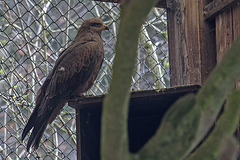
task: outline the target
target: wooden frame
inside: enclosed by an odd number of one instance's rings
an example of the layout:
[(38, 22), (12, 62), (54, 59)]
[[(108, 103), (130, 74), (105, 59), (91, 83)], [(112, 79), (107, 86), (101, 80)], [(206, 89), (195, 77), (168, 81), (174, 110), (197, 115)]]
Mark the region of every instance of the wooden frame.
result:
[[(138, 151), (148, 140), (154, 133), (158, 127), (160, 123), (161, 119), (168, 108), (180, 97), (189, 93), (196, 93), (201, 86), (195, 85), (193, 86), (186, 86), (163, 89), (158, 91), (154, 90), (133, 92), (131, 95), (129, 113), (128, 131), (129, 139), (129, 144), (130, 152), (134, 153)], [(105, 96), (99, 96), (97, 97), (88, 97), (80, 99), (76, 101), (70, 101), (68, 102), (70, 106), (76, 109), (76, 116), (77, 154), (77, 160), (100, 160), (100, 129), (101, 121), (102, 103)]]
[(207, 20), (217, 17), (217, 16), (235, 5), (240, 2), (240, 0), (213, 0), (213, 1), (204, 7), (204, 19)]

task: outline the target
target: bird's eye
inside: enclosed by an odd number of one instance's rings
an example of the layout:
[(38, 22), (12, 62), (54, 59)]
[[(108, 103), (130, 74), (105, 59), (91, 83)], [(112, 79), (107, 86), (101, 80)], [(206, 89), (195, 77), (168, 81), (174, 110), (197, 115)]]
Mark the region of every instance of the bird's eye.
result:
[(92, 26), (100, 28), (102, 25), (101, 23), (93, 23)]

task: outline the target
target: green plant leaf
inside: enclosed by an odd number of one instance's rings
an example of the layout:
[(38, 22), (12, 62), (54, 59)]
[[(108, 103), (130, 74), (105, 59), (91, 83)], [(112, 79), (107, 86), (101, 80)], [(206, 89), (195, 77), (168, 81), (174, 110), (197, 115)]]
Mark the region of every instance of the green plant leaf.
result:
[(3, 40), (2, 43), (3, 46), (6, 42), (6, 40)]

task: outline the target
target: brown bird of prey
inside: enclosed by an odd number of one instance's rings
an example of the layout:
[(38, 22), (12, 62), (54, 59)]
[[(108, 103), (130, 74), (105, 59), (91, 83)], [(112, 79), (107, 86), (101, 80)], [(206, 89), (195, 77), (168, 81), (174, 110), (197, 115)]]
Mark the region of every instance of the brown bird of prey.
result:
[(60, 114), (61, 110), (67, 101), (70, 97), (75, 97), (90, 89), (94, 82), (98, 74), (102, 64), (104, 57), (103, 40), (102, 42), (101, 34), (103, 30), (108, 30), (108, 28), (100, 19), (96, 18), (92, 18), (84, 21), (78, 31), (76, 36), (68, 48), (65, 49), (59, 56), (52, 71), (47, 77), (45, 81), (39, 90), (36, 97), (36, 105), (34, 110), (30, 117), (26, 126), (23, 131), (22, 136), (23, 141), (29, 131), (33, 128), (33, 129), (27, 144), (27, 152), (32, 145), (34, 149), (37, 149), (39, 145), (40, 141), (47, 126), (49, 124)]

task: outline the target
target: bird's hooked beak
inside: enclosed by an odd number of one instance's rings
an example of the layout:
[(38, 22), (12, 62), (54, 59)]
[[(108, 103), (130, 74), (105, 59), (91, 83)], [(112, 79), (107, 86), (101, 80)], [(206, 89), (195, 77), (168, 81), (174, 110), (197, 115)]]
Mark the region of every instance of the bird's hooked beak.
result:
[(109, 30), (108, 26), (105, 24), (103, 24), (102, 30)]

